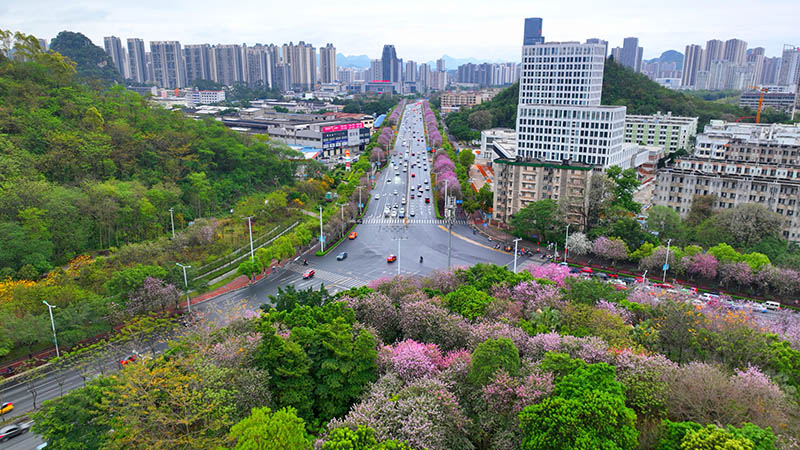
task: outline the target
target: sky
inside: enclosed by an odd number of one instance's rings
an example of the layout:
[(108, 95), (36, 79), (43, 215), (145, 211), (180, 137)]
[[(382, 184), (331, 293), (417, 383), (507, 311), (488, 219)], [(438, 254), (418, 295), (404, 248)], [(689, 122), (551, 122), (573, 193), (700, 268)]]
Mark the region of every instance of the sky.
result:
[(224, 2), (201, 0), (139, 1), (77, 0), (0, 0), (0, 27), (50, 40), (61, 30), (80, 31), (102, 48), (104, 36), (135, 37), (149, 40), (178, 40), (183, 44), (282, 43), (304, 41), (318, 47), (333, 42), (339, 54), (378, 57), (384, 44), (394, 44), (399, 58), (421, 62), (435, 60), (444, 54), (458, 58), (472, 57), (489, 60), (520, 61), (524, 17), (543, 17), (543, 35), (549, 41), (581, 41), (594, 37), (609, 40), (609, 48), (622, 45), (623, 37), (636, 36), (644, 50), (644, 59), (656, 58), (665, 50), (673, 49), (683, 52), (686, 45), (692, 43), (703, 44), (708, 40), (738, 38), (747, 41), (749, 47), (765, 47), (767, 56), (779, 56), (784, 44), (800, 45), (800, 29), (797, 25), (800, 9), (799, 0), (704, 0), (655, 2), (646, 0), (565, 0), (557, 1), (527, 0), (417, 0), (345, 2), (311, 0), (299, 1), (251, 0)]

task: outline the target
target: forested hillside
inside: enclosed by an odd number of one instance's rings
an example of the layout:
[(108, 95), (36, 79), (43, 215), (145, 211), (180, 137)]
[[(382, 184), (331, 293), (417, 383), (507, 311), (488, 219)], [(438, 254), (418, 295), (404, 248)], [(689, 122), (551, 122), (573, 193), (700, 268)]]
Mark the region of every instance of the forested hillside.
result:
[(78, 75), (86, 80), (98, 80), (105, 84), (121, 83), (123, 78), (114, 65), (110, 56), (106, 54), (103, 48), (95, 45), (84, 34), (62, 30), (50, 43), (50, 50), (60, 54), (75, 62)]
[(174, 208), (179, 223), (229, 208), (238, 197), (247, 193), (293, 183), (295, 153), (284, 147), (238, 135), (217, 122), (188, 120), (179, 114), (148, 105), (139, 95), (117, 86), (107, 89), (96, 89), (82, 82), (72, 62), (57, 53), (44, 53), (31, 40), (18, 44), (17, 55), (27, 55), (27, 61), (11, 60), (0, 55), (0, 243), (0, 271), (7, 276), (28, 263), (41, 273), (83, 252), (155, 237), (166, 232), (169, 224), (169, 208)]
[[(637, 73), (607, 58), (604, 71), (602, 105), (626, 105), (628, 114), (652, 114), (671, 111), (674, 115), (699, 117), (698, 130), (702, 131), (705, 124), (712, 119), (735, 120), (740, 117), (756, 115), (754, 111), (733, 105), (709, 101), (677, 91), (661, 87), (643, 74)], [(496, 127), (514, 128), (516, 124), (516, 112), (518, 100), (519, 82), (505, 89), (490, 101), (449, 114), (446, 119), (449, 131), (457, 138), (463, 140), (479, 139), (481, 130)], [(785, 114), (768, 108), (762, 114), (761, 121), (767, 123), (788, 121), (789, 117)]]

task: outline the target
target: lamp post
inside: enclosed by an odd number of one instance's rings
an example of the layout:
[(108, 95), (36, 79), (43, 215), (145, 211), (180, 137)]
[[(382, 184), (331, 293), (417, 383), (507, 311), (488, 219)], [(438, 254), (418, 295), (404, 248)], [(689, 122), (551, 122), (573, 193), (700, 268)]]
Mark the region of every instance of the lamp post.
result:
[(172, 237), (174, 240), (175, 236), (174, 223), (173, 210), (175, 209), (171, 208), (169, 209), (171, 221)]
[(322, 210), (322, 206), (319, 206), (320, 214), (320, 234), (321, 252), (325, 253), (324, 252), (324, 242), (323, 225)]
[(187, 276), (186, 269), (192, 267), (189, 265), (185, 265), (178, 263), (175, 264), (183, 269), (184, 280), (185, 282), (185, 291), (187, 298), (187, 309), (189, 314), (191, 314), (191, 303), (188, 288), (188, 281)]
[(666, 272), (668, 269), (668, 262), (670, 247), (671, 239), (668, 239), (668, 243), (666, 252), (665, 261), (663, 268), (663, 274), (662, 283), (665, 283), (666, 277)]
[(55, 329), (54, 320), (53, 316), (52, 309), (58, 307), (55, 305), (50, 305), (47, 301), (43, 301), (43, 302), (48, 308), (51, 321), (51, 325), (53, 333), (54, 338), (54, 342), (56, 350), (57, 357), (60, 357), (59, 347), (58, 346), (57, 337)]
[(253, 216), (249, 216), (245, 218), (248, 220), (248, 225), (249, 231), (251, 260), (255, 259), (254, 258), (254, 253), (253, 242), (252, 231), (251, 220)]
[(568, 237), (568, 232), (570, 224), (567, 224), (566, 229), (565, 237), (564, 256), (564, 260), (562, 261), (566, 262), (567, 261)]
[(399, 277), (400, 273), (400, 241), (402, 240), (406, 240), (409, 238), (398, 237), (394, 239), (397, 241), (397, 269), (397, 274)]
[(513, 241), (515, 245), (514, 248), (514, 263), (513, 272), (516, 273), (517, 271), (517, 256), (518, 242), (523, 239), (522, 238), (518, 238)]
[(361, 197), (362, 189), (366, 186), (360, 185), (357, 187), (359, 191), (359, 215), (363, 214), (362, 207), (362, 195)]

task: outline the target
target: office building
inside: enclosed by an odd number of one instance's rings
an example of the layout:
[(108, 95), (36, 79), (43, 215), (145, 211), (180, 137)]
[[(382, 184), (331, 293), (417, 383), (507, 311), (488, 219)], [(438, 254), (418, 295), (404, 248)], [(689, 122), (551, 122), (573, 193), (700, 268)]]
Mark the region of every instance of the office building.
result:
[(741, 65), (745, 63), (747, 48), (747, 42), (739, 39), (730, 39), (725, 42), (724, 47), (722, 60)]
[(778, 81), (782, 57), (764, 57), (762, 64), (761, 77), (758, 84), (763, 85), (776, 85)]
[(431, 78), (431, 73), (429, 65), (426, 63), (420, 64), (419, 70), (418, 89), (421, 91), (426, 92)]
[(604, 54), (604, 58), (608, 57), (608, 41), (596, 38), (591, 38), (586, 40), (587, 45), (588, 44), (601, 44), (603, 45), (605, 49)]
[(446, 114), (450, 112), (457, 111), (462, 107), (471, 107), (482, 102), (482, 97), (480, 92), (470, 91), (459, 91), (451, 91), (443, 92), (440, 97), (441, 113)]
[(321, 83), (332, 83), (336, 81), (337, 77), (336, 53), (336, 49), (330, 42), (324, 47), (320, 47), (320, 79)]
[(782, 91), (774, 90), (763, 93), (759, 90), (747, 90), (743, 91), (740, 97), (739, 105), (743, 107), (747, 107), (755, 111), (759, 108), (760, 101), (762, 110), (769, 108), (785, 112), (791, 116), (795, 114), (797, 106), (797, 94), (794, 89), (787, 89)]
[(138, 83), (144, 83), (151, 80), (148, 74), (147, 61), (144, 43), (143, 39), (129, 38), (127, 40), (130, 79)]
[(196, 105), (211, 104), (223, 101), (225, 100), (225, 90), (220, 90), (218, 91), (193, 89), (186, 92), (187, 106), (191, 107)]
[(781, 61), (777, 84), (787, 86), (793, 86), (798, 85), (798, 81), (800, 78), (800, 48), (792, 45), (784, 45)]
[(514, 159), (498, 158), (493, 161), (492, 167), (494, 174), (492, 185), (494, 190), (493, 213), (493, 220), (500, 224), (507, 224), (511, 216), (530, 203), (546, 199), (555, 200), (564, 212), (567, 223), (580, 226), (584, 224), (591, 184), (591, 179), (594, 169), (592, 165), (583, 164), (566, 161), (560, 163), (518, 158)]
[(644, 146), (656, 146), (664, 149), (667, 154), (683, 149), (689, 151), (690, 138), (697, 135), (698, 117), (687, 117), (673, 116), (671, 112), (664, 114), (659, 113), (652, 115), (626, 115), (625, 122), (625, 142), (634, 143)]
[(531, 45), (544, 43), (544, 36), (542, 36), (542, 18), (526, 18), (524, 24), (523, 45)]
[(370, 63), (369, 75), (367, 81), (377, 81), (383, 79), (383, 72), (382, 61), (379, 59), (373, 59)]
[(152, 62), (153, 79), (157, 86), (169, 89), (181, 88), (186, 86), (186, 77), (183, 54), (180, 42), (176, 41), (151, 41), (150, 46)]
[(696, 76), (698, 71), (702, 70), (704, 59), (704, 49), (699, 45), (691, 44), (686, 46), (684, 55), (683, 68), (681, 76), (681, 87), (691, 87), (696, 85)]
[(187, 84), (190, 85), (197, 80), (214, 80), (211, 71), (212, 50), (210, 44), (200, 44), (198, 45), (184, 45), (184, 57), (186, 70)]
[(383, 47), (381, 62), (382, 72), (382, 76), (381, 80), (385, 81), (394, 82), (401, 81), (401, 76), (398, 72), (398, 60), (394, 46), (388, 44)]
[(120, 74), (124, 77), (126, 72), (125, 67), (125, 60), (123, 52), (123, 49), (120, 38), (113, 36), (104, 37), (104, 46), (106, 54), (110, 57), (114, 66)]
[[(605, 47), (601, 44), (582, 44), (575, 42), (548, 42), (523, 47), (517, 122), (517, 155), (527, 159), (550, 161), (561, 161), (568, 160), (607, 168), (614, 165), (626, 165), (630, 159), (631, 144), (624, 144), (625, 106), (600, 106), (602, 90)], [(554, 70), (568, 65), (572, 66), (572, 70)]]
[(446, 63), (444, 59), (443, 58), (436, 60), (436, 71), (442, 72), (446, 71)]
[(292, 90), (292, 69), (291, 64), (281, 63), (277, 65), (276, 63), (273, 83), (273, 87), (283, 92), (287, 92)]

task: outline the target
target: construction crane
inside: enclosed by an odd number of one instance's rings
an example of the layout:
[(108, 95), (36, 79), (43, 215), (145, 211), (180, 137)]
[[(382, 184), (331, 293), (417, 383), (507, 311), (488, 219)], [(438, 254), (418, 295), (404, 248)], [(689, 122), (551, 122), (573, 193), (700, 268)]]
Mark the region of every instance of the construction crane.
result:
[(764, 94), (769, 91), (769, 87), (749, 86), (749, 88), (755, 90), (760, 91), (757, 113), (756, 112), (755, 123), (760, 123), (760, 117), (764, 98)]

